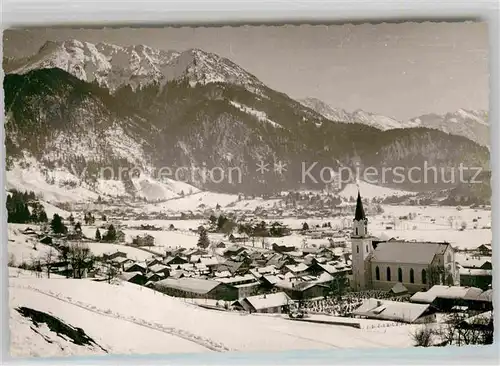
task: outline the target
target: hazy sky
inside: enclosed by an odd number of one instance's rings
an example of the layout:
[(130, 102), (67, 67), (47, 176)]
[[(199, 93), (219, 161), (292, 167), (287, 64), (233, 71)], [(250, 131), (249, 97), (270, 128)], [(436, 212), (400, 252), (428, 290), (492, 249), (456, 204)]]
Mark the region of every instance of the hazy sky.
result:
[(144, 44), (157, 48), (183, 50), (190, 48), (199, 48), (227, 57), (252, 73), (269, 86), (296, 98), (312, 96), (323, 100), (333, 106), (351, 111), (360, 109), (400, 119), (407, 119), (426, 113), (444, 113), (460, 109), (488, 109), (489, 86), (488, 57), (488, 28), (486, 23), (427, 23), (375, 24), (320, 26), (264, 26), (197, 28), (183, 27), (179, 28), (62, 29), (58, 28), (6, 31), (4, 35), (4, 55), (9, 56), (20, 56), (35, 53), (46, 40), (62, 40), (72, 38), (95, 43), (102, 41), (121, 45)]

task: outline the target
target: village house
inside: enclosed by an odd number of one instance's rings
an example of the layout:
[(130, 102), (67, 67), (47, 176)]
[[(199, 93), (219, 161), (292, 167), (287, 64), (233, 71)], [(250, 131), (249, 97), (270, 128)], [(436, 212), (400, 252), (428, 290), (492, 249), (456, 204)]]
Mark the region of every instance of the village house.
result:
[(153, 259), (146, 260), (146, 265), (149, 267), (159, 264), (161, 264), (163, 263), (161, 259), (157, 258), (151, 258)]
[(466, 307), (470, 309), (480, 309), (486, 311), (492, 309), (492, 290), (484, 291), (478, 288), (472, 287), (435, 285), (427, 291), (416, 292), (410, 299), (411, 303), (430, 304), (441, 311), (449, 311), (456, 307)]
[(146, 247), (150, 246), (154, 246), (155, 240), (156, 239), (152, 236), (148, 234), (143, 235), (145, 236), (139, 236), (139, 235), (132, 239), (132, 246), (141, 247), (146, 246)]
[(460, 280), (460, 286), (473, 287), (477, 287), (483, 290), (489, 290), (492, 286), (493, 273), (492, 269), (470, 268), (459, 268)]
[(291, 303), (293, 302), (288, 295), (283, 292), (280, 292), (272, 294), (267, 294), (251, 296), (241, 299), (234, 303), (233, 302), (233, 307), (242, 309), (251, 313), (275, 313), (277, 314), (286, 312)]
[(136, 284), (141, 286), (146, 284), (147, 280), (146, 276), (141, 272), (122, 272), (118, 277), (123, 280), (129, 282)]
[(408, 323), (425, 323), (436, 322), (436, 310), (430, 304), (418, 304), (398, 301), (382, 300), (371, 298), (364, 301), (363, 304), (351, 313), (355, 316), (373, 319), (393, 321)]
[(188, 278), (184, 277), (179, 279), (168, 278), (155, 283), (154, 288), (159, 291), (164, 293), (170, 296), (186, 298), (199, 298), (221, 300), (229, 301), (238, 299), (238, 290), (234, 287), (217, 281), (198, 278)]
[(295, 281), (279, 280), (274, 286), (280, 291), (285, 292), (291, 299), (299, 301), (312, 299), (317, 298), (323, 298), (327, 293), (329, 289), (328, 286), (314, 282), (303, 282)]
[(146, 275), (146, 277), (147, 283), (152, 282), (156, 282), (160, 280), (164, 279), (164, 276), (161, 276), (160, 274), (152, 272), (151, 272)]
[(120, 270), (124, 271), (126, 265), (133, 263), (133, 262), (131, 259), (122, 257), (116, 257), (110, 260), (110, 261), (113, 266), (120, 269)]
[(104, 253), (103, 255), (103, 259), (106, 260), (112, 260), (116, 258), (127, 258), (127, 253), (120, 251), (116, 250), (118, 251), (111, 253)]
[(127, 272), (135, 272), (146, 273), (146, 265), (142, 263), (136, 262), (132, 262), (134, 263), (129, 263), (124, 266), (124, 271)]
[(168, 267), (162, 264), (156, 264), (152, 266), (148, 266), (148, 271), (158, 274), (163, 277), (168, 277), (170, 273), (170, 271)]
[(182, 256), (176, 255), (174, 256), (168, 257), (162, 262), (166, 265), (170, 266), (175, 265), (179, 265), (188, 263), (187, 259), (180, 257)]

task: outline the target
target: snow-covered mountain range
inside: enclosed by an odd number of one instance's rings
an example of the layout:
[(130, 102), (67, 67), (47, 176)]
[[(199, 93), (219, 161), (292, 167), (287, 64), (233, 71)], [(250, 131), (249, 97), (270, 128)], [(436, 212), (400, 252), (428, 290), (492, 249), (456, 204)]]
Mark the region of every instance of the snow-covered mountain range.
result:
[[(422, 164), (424, 161), (437, 167), (451, 167), (461, 163), (488, 168), (489, 164), (489, 151), (466, 138), (427, 128), (399, 129), (396, 120), (360, 111), (350, 114), (340, 110), (333, 115), (302, 104), (283, 93), (270, 88), (232, 61), (198, 49), (183, 52), (156, 50), (143, 45), (124, 47), (106, 44), (93, 44), (72, 40), (64, 42), (47, 42), (37, 54), (20, 60), (6, 59), (4, 65), (7, 74), (4, 80), (8, 182), (25, 182), (30, 175), (23, 174), (27, 166), (36, 167), (37, 177), (48, 184), (57, 181), (43, 172), (50, 171), (79, 172), (77, 186), (99, 194), (111, 185), (96, 174), (104, 168), (138, 168), (147, 176), (139, 180), (131, 177), (112, 188), (117, 195), (130, 194), (155, 200), (184, 192), (205, 189), (226, 193), (259, 193), (292, 189), (324, 189), (324, 181), (303, 180), (302, 162), (317, 162), (311, 174), (318, 178), (323, 167), (334, 169), (359, 163), (373, 167)], [(228, 172), (237, 166), (240, 176), (226, 177), (220, 182), (193, 180), (184, 167), (199, 168), (204, 166)], [(167, 166), (170, 172), (181, 170), (181, 175), (167, 178), (187, 182), (191, 186), (170, 189), (171, 181), (154, 184), (149, 175)], [(262, 162), (270, 165), (267, 174), (258, 174), (255, 167)], [(426, 188), (409, 184), (392, 188), (412, 191)], [(278, 174), (271, 168), (278, 163), (287, 168)], [(75, 184), (63, 179), (61, 183), (75, 188)], [(352, 123), (331, 123), (346, 120)], [(413, 125), (425, 123), (414, 120)]]
[(343, 109), (333, 107), (321, 100), (311, 97), (299, 100), (304, 105), (316, 111), (328, 119), (336, 122), (353, 123), (360, 123), (377, 128), (384, 131), (390, 129), (423, 127), (436, 129), (447, 133), (466, 137), (484, 146), (490, 146), (490, 133), (488, 119), (488, 112), (480, 110), (470, 110), (460, 109), (457, 111), (444, 114), (427, 114), (404, 121), (381, 115), (359, 110), (352, 112), (348, 112)]
[(59, 42), (48, 41), (40, 49), (38, 53), (26, 58), (15, 60), (10, 59), (3, 63), (7, 73), (24, 74), (30, 71), (39, 69), (58, 68), (64, 70), (82, 80), (89, 82), (94, 82), (113, 91), (125, 85), (130, 85), (133, 89), (156, 82), (163, 84), (168, 81), (179, 79), (187, 77), (193, 83), (230, 82), (237, 84), (257, 87), (263, 85), (258, 79), (231, 61), (215, 54), (198, 49), (191, 49), (181, 52), (156, 49), (143, 45), (121, 46), (105, 43), (94, 44), (73, 39)]

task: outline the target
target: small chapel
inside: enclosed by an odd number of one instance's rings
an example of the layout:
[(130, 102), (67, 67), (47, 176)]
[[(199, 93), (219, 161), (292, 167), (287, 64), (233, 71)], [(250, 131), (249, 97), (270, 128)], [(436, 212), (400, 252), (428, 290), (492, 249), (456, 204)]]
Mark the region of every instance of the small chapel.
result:
[(388, 291), (398, 284), (402, 285), (411, 293), (426, 290), (435, 285), (459, 285), (459, 272), (455, 260), (455, 249), (447, 242), (427, 242), (405, 241), (393, 239), (385, 241), (368, 234), (368, 220), (365, 213), (359, 190), (356, 205), (352, 229), (351, 242), (352, 278), (351, 285), (354, 291), (370, 290), (374, 289)]

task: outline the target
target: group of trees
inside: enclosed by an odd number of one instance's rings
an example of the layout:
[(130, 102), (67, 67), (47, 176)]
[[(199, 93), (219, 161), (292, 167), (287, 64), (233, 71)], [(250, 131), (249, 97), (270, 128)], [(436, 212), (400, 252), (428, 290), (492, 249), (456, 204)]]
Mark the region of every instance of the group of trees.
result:
[(95, 220), (95, 217), (90, 213), (85, 213), (84, 216), (84, 221), (86, 225), (90, 225), (94, 224)]
[(30, 223), (47, 222), (48, 218), (43, 206), (37, 201), (34, 192), (26, 192), (22, 193), (14, 189), (7, 197), (6, 205), (8, 217), (8, 223)]
[(340, 272), (340, 273), (336, 275), (332, 281), (330, 282), (329, 291), (330, 296), (337, 298), (341, 298), (349, 289), (349, 284), (348, 279), (345, 273), (346, 272)]
[(411, 333), (415, 346), (420, 347), (429, 347), (438, 345), (442, 346), (453, 345), (457, 346), (478, 345), (488, 345), (493, 344), (493, 315), (485, 313), (474, 317), (470, 317), (471, 314), (463, 313), (450, 313), (441, 324), (436, 326), (430, 323), (425, 324)]
[(117, 240), (117, 232), (115, 227), (111, 224), (108, 228), (104, 235), (102, 235), (98, 227), (96, 230), (95, 237), (95, 241), (113, 242)]
[(90, 250), (88, 246), (80, 242), (74, 242), (70, 243), (67, 243), (59, 248), (60, 252), (59, 258), (62, 262), (66, 263), (66, 277), (71, 277), (79, 279), (83, 278), (85, 274), (93, 268), (95, 263), (95, 259)]
[(261, 221), (257, 223), (242, 223), (238, 225), (237, 230), (239, 234), (244, 234), (250, 237), (282, 237), (289, 234), (289, 229), (278, 222), (274, 222), (269, 225), (264, 221)]
[(219, 217), (217, 217), (213, 215), (211, 215), (209, 219), (210, 225), (213, 229), (215, 232), (227, 234), (228, 235), (232, 233), (237, 226), (233, 219), (230, 218), (223, 215), (219, 215)]

